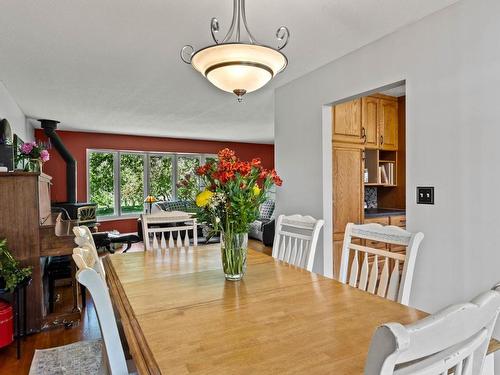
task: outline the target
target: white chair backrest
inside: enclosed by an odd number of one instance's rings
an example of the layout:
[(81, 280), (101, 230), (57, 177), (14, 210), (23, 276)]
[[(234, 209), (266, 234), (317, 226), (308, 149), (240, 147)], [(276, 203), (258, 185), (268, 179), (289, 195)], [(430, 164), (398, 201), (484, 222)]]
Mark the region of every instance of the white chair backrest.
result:
[(97, 254), (97, 251), (96, 246), (91, 232), (89, 228), (87, 226), (81, 225), (83, 226), (77, 226), (73, 227), (73, 232), (75, 236), (74, 240), (77, 245), (81, 246), (87, 243), (91, 245), (96, 251)]
[[(164, 212), (153, 214), (142, 214), (141, 218), (143, 233), (143, 239), (146, 250), (157, 249), (180, 248), (184, 247), (188, 248), (190, 246), (189, 229), (193, 234), (193, 242), (196, 247), (198, 243), (197, 236), (197, 221), (189, 213), (178, 211), (173, 211), (169, 212)], [(174, 242), (173, 233), (177, 233), (176, 241)], [(171, 226), (159, 226), (163, 224), (174, 224)], [(177, 223), (182, 223), (182, 225), (176, 226)]]
[(272, 254), (273, 257), (299, 267), (312, 271), (319, 233), (324, 224), (324, 220), (318, 220), (310, 216), (294, 215), (290, 216), (280, 215), (276, 222), (275, 236)]
[(117, 326), (111, 301), (106, 284), (93, 268), (82, 268), (77, 272), (76, 277), (79, 283), (85, 286), (90, 293), (92, 297), (99, 322), (108, 360), (110, 371), (112, 375), (123, 375), (128, 374), (127, 366)]
[(500, 308), (500, 293), (496, 291), (489, 291), (477, 297), (469, 303), (454, 305), (444, 309), (415, 323), (405, 326), (398, 323), (388, 323), (378, 328), (373, 336), (365, 367), (365, 375), (388, 375), (392, 374), (403, 375), (409, 374), (436, 375), (448, 375), (450, 370), (455, 375), (481, 375), (482, 368), (494, 325), (497, 319)]
[(72, 256), (78, 268), (78, 269), (91, 268), (95, 270), (104, 281), (106, 281), (106, 276), (105, 271), (100, 258), (98, 256), (96, 251), (89, 244), (85, 244), (80, 247), (74, 248)]
[[(384, 226), (374, 223), (357, 225), (349, 222), (346, 227), (343, 245), (339, 278), (341, 282), (391, 300), (408, 305), (417, 253), (424, 236), (421, 232), (413, 234), (401, 228), (393, 226)], [(353, 238), (381, 242), (392, 245), (406, 246), (406, 254), (401, 254), (382, 249), (377, 249), (352, 243)], [(400, 264), (404, 265), (401, 275)], [(381, 272), (379, 272), (379, 262), (381, 262)], [(370, 268), (369, 261), (369, 256), (372, 263)], [(355, 252), (351, 258), (351, 251)]]

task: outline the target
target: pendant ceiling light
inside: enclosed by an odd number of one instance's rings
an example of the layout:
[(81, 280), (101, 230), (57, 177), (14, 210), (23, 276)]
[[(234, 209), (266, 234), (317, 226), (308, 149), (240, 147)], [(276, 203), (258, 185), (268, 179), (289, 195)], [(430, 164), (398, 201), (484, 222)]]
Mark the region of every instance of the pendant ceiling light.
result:
[[(286, 68), (288, 62), (286, 56), (280, 51), (287, 45), (290, 34), (288, 27), (282, 26), (276, 31), (276, 37), (279, 42), (279, 46), (274, 48), (258, 43), (248, 28), (245, 10), (245, 0), (234, 0), (232, 22), (226, 35), (222, 40), (218, 40), (216, 36), (220, 29), (218, 20), (213, 17), (210, 24), (211, 34), (215, 44), (196, 51), (192, 45), (185, 45), (181, 51), (181, 58), (185, 63), (190, 64), (213, 84), (220, 89), (237, 95), (238, 101), (242, 102), (242, 96), (246, 93), (258, 90)], [(248, 42), (243, 42), (241, 33), (244, 29), (247, 35)]]

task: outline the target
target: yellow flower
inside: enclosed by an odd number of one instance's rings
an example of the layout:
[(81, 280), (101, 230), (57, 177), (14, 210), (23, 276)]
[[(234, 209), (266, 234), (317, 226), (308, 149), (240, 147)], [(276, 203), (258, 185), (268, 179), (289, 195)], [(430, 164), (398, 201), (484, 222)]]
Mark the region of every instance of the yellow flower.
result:
[(197, 195), (196, 200), (196, 205), (199, 207), (204, 207), (208, 205), (214, 193), (208, 190), (205, 190), (203, 191)]
[(261, 193), (261, 190), (258, 185), (254, 185), (253, 190), (254, 195), (257, 196)]

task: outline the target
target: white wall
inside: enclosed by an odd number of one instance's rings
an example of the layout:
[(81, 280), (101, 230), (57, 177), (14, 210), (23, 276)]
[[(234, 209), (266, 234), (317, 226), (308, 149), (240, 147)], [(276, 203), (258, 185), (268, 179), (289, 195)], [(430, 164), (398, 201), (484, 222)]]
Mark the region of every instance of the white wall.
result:
[[(331, 208), (331, 190), (322, 184), (323, 168), (332, 168), (327, 158), (323, 161), (323, 150), (328, 156), (331, 148), (328, 131), (322, 132), (322, 105), (406, 79), (407, 99), (407, 221), (409, 231), (423, 231), (425, 238), (417, 261), (411, 305), (431, 312), (447, 304), (469, 298), (500, 280), (500, 249), (497, 236), (500, 231), (499, 193), (500, 187), (500, 118), (498, 109), (500, 105), (500, 0), (464, 0), (335, 61), (276, 90), (275, 101), (275, 143), (276, 167), (285, 183), (278, 191), (277, 208), (278, 213), (307, 213), (319, 217), (324, 216), (323, 208)], [(415, 205), (415, 188), (419, 185), (436, 186), (435, 206)], [(315, 270), (328, 271), (330, 264), (324, 265), (320, 250)], [(331, 222), (325, 238), (331, 243)]]
[(0, 119), (6, 118), (9, 122), (13, 134), (17, 134), (23, 141), (34, 140), (34, 132), (32, 127), (26, 119), (26, 117), (15, 101), (10, 94), (4, 85), (0, 80)]

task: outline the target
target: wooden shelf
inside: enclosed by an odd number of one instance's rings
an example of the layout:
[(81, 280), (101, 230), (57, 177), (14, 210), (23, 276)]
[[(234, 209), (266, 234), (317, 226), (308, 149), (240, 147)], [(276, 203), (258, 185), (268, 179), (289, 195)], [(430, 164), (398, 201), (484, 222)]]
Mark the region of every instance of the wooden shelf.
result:
[[(368, 181), (364, 183), (364, 186), (383, 187), (393, 187), (397, 186), (397, 155), (395, 151), (386, 151), (374, 149), (365, 149), (364, 155), (365, 159), (365, 168), (368, 173)], [(387, 176), (387, 179), (382, 179), (382, 169)]]
[(397, 187), (397, 185), (395, 184), (389, 184), (373, 183), (364, 183), (364, 186), (381, 187)]

